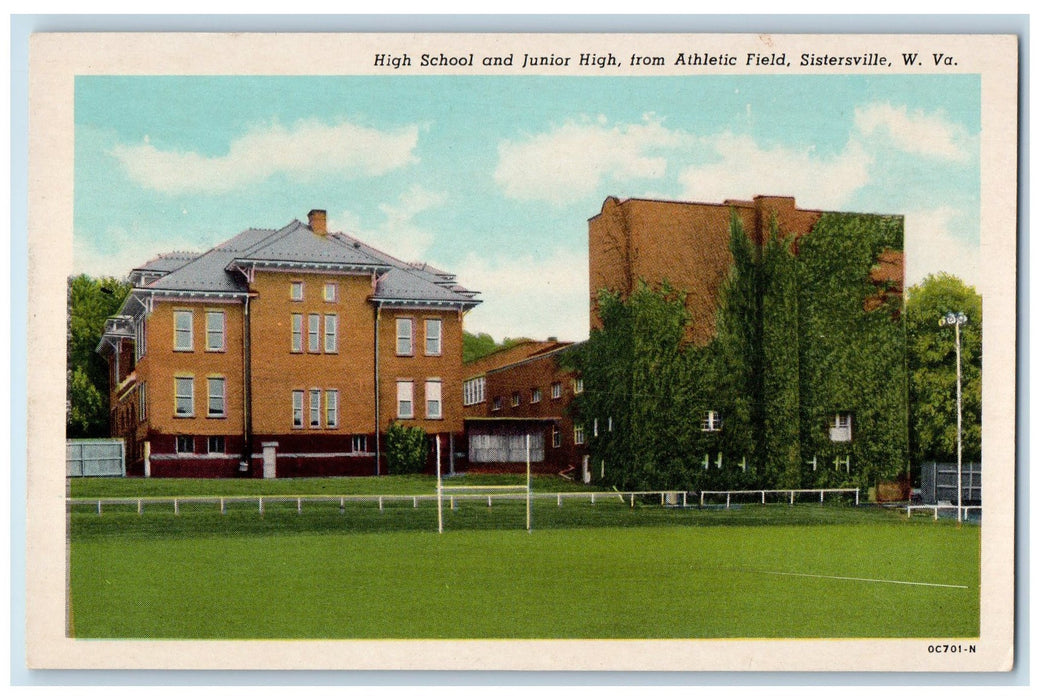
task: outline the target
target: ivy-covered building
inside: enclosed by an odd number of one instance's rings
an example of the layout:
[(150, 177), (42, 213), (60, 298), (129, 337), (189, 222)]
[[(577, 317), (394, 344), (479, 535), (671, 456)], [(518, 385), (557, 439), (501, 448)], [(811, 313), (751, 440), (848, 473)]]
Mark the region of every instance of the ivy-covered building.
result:
[(907, 397), (906, 342), (903, 314), (903, 217), (799, 209), (792, 197), (759, 197), (716, 204), (607, 198), (600, 213), (589, 220), (591, 338), (580, 360), (586, 391), (576, 408), (584, 421), (609, 421), (616, 429), (589, 441), (595, 470), (611, 482), (628, 487), (739, 488), (866, 487), (904, 474), (907, 462)]

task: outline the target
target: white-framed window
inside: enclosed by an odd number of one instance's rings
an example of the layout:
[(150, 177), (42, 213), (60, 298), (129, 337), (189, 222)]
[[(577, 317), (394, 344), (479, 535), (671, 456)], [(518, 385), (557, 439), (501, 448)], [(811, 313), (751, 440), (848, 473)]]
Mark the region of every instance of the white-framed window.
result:
[(323, 286), (323, 300), (326, 302), (333, 302), (337, 301), (337, 285), (334, 283), (325, 283)]
[(432, 356), (442, 355), (442, 323), (441, 319), (425, 319), (425, 354)]
[(430, 419), (439, 419), (443, 417), (441, 395), (442, 386), (440, 380), (428, 380), (425, 384), (426, 417)]
[(583, 445), (585, 442), (585, 435), (584, 426), (577, 423), (574, 427), (574, 445)]
[(493, 400), (492, 407), (492, 411), (500, 411), (502, 408), (502, 396), (495, 396)]
[(175, 416), (184, 417), (190, 417), (194, 415), (194, 378), (191, 376), (180, 376), (174, 378), (175, 386)]
[(309, 428), (321, 428), (321, 391), (317, 389), (311, 389), (309, 393)]
[(326, 390), (325, 395), (325, 411), (326, 427), (330, 428), (334, 428), (338, 426), (338, 390)]
[(409, 356), (413, 354), (413, 319), (409, 318), (396, 318), (396, 354), (400, 356)]
[(309, 314), (308, 319), (308, 351), (312, 353), (317, 353), (321, 351), (320, 338), (320, 329), (321, 319), (320, 314)]
[(303, 301), (304, 295), (304, 285), (302, 281), (292, 281), (290, 284), (290, 297), (291, 301)]
[(174, 318), (174, 351), (193, 351), (193, 312), (189, 310), (176, 310), (173, 312)]
[(399, 380), (397, 383), (397, 417), (409, 419), (414, 417), (414, 408), (413, 399), (414, 385), (411, 380)]
[(137, 388), (138, 394), (138, 418), (141, 423), (147, 420), (148, 412), (147, 393), (146, 382), (142, 382)]
[(147, 335), (146, 320), (143, 316), (135, 325), (135, 361), (139, 361), (146, 353), (146, 341)]
[(304, 392), (301, 390), (294, 390), (292, 393), (292, 428), (304, 428), (303, 406), (304, 400)]
[(583, 378), (579, 377), (573, 379), (573, 390), (574, 394), (580, 394), (584, 392), (584, 387)]
[(553, 382), (550, 387), (550, 399), (560, 399), (562, 395), (562, 382)]
[(722, 426), (722, 419), (721, 415), (718, 411), (710, 410), (706, 412), (701, 424), (701, 428), (703, 432), (717, 432), (721, 430)]
[(207, 415), (210, 417), (224, 417), (226, 414), (226, 400), (225, 396), (226, 384), (224, 377), (207, 377), (208, 395), (208, 404)]
[(351, 438), (351, 452), (356, 453), (367, 453), (368, 451), (367, 435), (353, 435)]
[(852, 423), (852, 417), (851, 413), (845, 412), (838, 412), (833, 415), (830, 420), (829, 431), (829, 437), (832, 442), (850, 442), (852, 439), (851, 429)]
[(338, 316), (335, 314), (326, 314), (324, 318), (324, 351), (327, 353), (336, 353), (338, 346)]
[(292, 329), (291, 349), (293, 353), (303, 353), (303, 314), (295, 313), (291, 315)]
[(176, 438), (176, 452), (179, 454), (189, 454), (194, 453), (195, 449), (194, 444), (194, 436), (177, 435)]
[(225, 351), (225, 313), (222, 311), (206, 311), (206, 351)]
[(562, 441), (562, 435), (561, 430), (559, 426), (553, 423), (552, 430), (552, 447), (557, 448), (561, 447)]
[(511, 406), (516, 407), (520, 406), (521, 400), (521, 395), (519, 391), (517, 391), (512, 393), (511, 400)]
[(486, 381), (485, 377), (477, 377), (464, 381), (464, 405), (469, 406), (484, 402), (485, 398)]
[(225, 436), (209, 436), (207, 439), (207, 452), (211, 454), (225, 454), (226, 449)]
[(532, 404), (541, 402), (542, 397), (542, 393), (541, 389), (536, 387), (531, 389), (531, 402)]

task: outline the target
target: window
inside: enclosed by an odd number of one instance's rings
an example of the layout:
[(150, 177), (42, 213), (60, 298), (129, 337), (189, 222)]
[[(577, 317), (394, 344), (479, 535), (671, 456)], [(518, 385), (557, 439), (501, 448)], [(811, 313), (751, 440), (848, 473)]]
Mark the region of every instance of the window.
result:
[(831, 418), (829, 434), (831, 442), (847, 442), (851, 441), (851, 413), (837, 413)]
[(574, 425), (574, 445), (581, 445), (585, 443), (585, 437), (584, 426), (580, 425)]
[(174, 351), (193, 351), (193, 315), (192, 311), (182, 310), (180, 311), (174, 311)]
[(701, 428), (703, 432), (717, 432), (721, 430), (722, 424), (721, 414), (716, 411), (710, 410), (706, 412), (704, 419), (702, 419)]
[(221, 311), (206, 311), (206, 351), (225, 351), (225, 314)]
[(186, 454), (194, 453), (194, 437), (180, 435), (176, 437), (176, 452), (179, 454)]
[(337, 285), (334, 283), (325, 283), (323, 287), (323, 300), (326, 302), (335, 302), (337, 299)]
[(425, 351), (426, 355), (441, 355), (442, 320), (438, 319), (427, 319), (425, 322)]
[(552, 429), (552, 447), (557, 448), (561, 447), (561, 431), (558, 425), (553, 424)]
[(210, 377), (207, 379), (208, 387), (208, 410), (207, 415), (210, 417), (225, 417), (225, 379), (222, 377)]
[(551, 384), (550, 391), (550, 395), (551, 399), (560, 399), (562, 395), (562, 382), (555, 382)]
[(412, 355), (412, 319), (408, 318), (396, 318), (396, 354), (400, 356), (405, 356)]
[(573, 388), (574, 394), (580, 394), (584, 392), (583, 378), (575, 378), (573, 381)]
[(299, 353), (303, 351), (303, 314), (292, 314), (292, 352)]
[(308, 351), (314, 353), (320, 352), (320, 325), (321, 319), (319, 314), (310, 314), (308, 318)]
[(520, 392), (512, 392), (511, 400), (511, 404), (514, 408), (520, 405), (521, 399)]
[(413, 418), (414, 414), (413, 403), (413, 381), (397, 381), (397, 414), (398, 418)]
[(304, 424), (303, 421), (303, 408), (304, 392), (299, 390), (294, 390), (292, 393), (292, 428), (302, 428)]
[(184, 417), (189, 417), (194, 416), (193, 377), (175, 377), (175, 416)]
[(309, 426), (312, 428), (320, 428), (321, 400), (321, 391), (313, 388), (309, 393)]
[(492, 411), (497, 411), (501, 410), (502, 406), (502, 396), (497, 396), (493, 398)]
[(485, 392), (486, 382), (485, 377), (479, 377), (464, 381), (464, 405), (468, 406), (485, 402)]
[(425, 387), (426, 411), (426, 417), (432, 419), (438, 419), (442, 418), (441, 388), (441, 382), (438, 380), (431, 380), (426, 382)]
[(290, 297), (292, 301), (302, 301), (304, 297), (303, 281), (293, 281), (290, 285)]
[(331, 428), (337, 427), (338, 423), (338, 390), (326, 390), (325, 395), (326, 427)]
[(139, 361), (146, 353), (146, 318), (141, 318), (139, 322), (135, 326), (135, 361)]
[(147, 398), (146, 383), (142, 382), (138, 387), (138, 417), (140, 422), (143, 422), (147, 420)]
[(338, 326), (338, 316), (334, 314), (327, 314), (324, 319), (325, 324), (324, 349), (326, 353), (336, 353), (338, 344), (337, 332)]
[(367, 439), (367, 435), (353, 435), (351, 439), (351, 451), (354, 453), (368, 453)]
[(225, 454), (225, 436), (209, 436), (207, 439), (207, 451), (211, 454)]
[(542, 397), (542, 393), (540, 388), (531, 388), (531, 403), (539, 403)]

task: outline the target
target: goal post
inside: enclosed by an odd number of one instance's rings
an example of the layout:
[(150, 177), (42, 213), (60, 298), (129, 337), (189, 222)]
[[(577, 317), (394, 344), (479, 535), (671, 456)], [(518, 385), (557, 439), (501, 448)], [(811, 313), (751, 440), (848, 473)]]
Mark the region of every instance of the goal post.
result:
[(436, 493), (438, 520), (438, 533), (444, 532), (443, 498), (448, 497), (453, 504), (455, 496), (475, 496), (488, 497), (489, 507), (493, 496), (509, 496), (515, 499), (521, 496), (525, 499), (526, 521), (526, 529), (529, 533), (532, 529), (532, 499), (531, 476), (530, 443), (530, 434), (527, 433), (525, 442), (526, 454), (526, 478), (524, 484), (481, 485), (447, 485), (443, 483), (441, 459), (441, 447), (440, 436), (436, 436)]

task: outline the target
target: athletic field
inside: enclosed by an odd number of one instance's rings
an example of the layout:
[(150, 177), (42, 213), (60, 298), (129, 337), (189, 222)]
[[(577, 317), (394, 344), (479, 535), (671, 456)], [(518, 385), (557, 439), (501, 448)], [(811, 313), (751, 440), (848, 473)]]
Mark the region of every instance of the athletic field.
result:
[[(445, 533), (438, 535), (434, 503), (349, 504), (342, 511), (335, 502), (269, 505), (261, 515), (253, 502), (228, 505), (223, 514), (211, 504), (185, 504), (176, 515), (168, 506), (106, 507), (101, 515), (86, 505), (71, 509), (70, 633), (82, 638), (315, 638), (639, 638), (976, 637), (979, 629), (979, 526), (921, 517), (908, 520), (903, 511), (845, 504), (745, 504), (731, 508), (662, 508), (658, 503), (601, 499), (596, 502), (536, 499), (532, 532), (525, 531), (523, 502), (466, 502), (445, 511)], [(434, 480), (423, 477), (273, 481), (73, 480), (71, 496), (114, 496), (371, 493), (434, 493)], [(534, 484), (542, 492), (581, 487), (545, 477)]]

